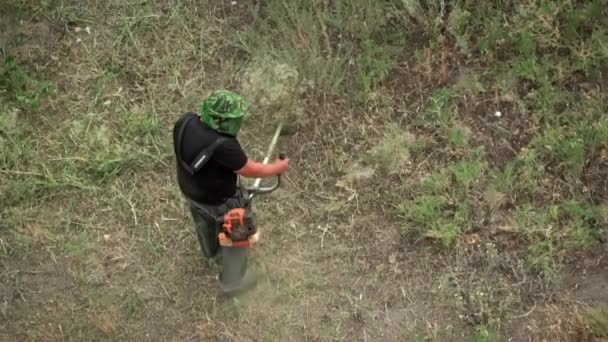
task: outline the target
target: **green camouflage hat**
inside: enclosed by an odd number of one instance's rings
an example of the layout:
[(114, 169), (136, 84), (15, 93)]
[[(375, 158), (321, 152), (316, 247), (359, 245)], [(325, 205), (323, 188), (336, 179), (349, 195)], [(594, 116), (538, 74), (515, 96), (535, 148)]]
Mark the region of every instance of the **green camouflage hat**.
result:
[(202, 103), (200, 114), (203, 122), (213, 129), (221, 133), (236, 136), (241, 128), (242, 122), (248, 108), (248, 104), (244, 98), (238, 94), (227, 90), (216, 90), (210, 94), (208, 98)]

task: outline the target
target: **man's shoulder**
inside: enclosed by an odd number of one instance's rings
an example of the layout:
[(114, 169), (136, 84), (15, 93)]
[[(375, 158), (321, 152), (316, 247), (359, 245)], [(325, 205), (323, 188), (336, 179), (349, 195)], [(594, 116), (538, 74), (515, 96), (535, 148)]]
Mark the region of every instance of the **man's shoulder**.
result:
[(229, 136), (221, 134), (218, 134), (218, 139), (222, 140), (220, 146), (224, 149), (237, 149), (242, 150), (242, 147), (240, 143), (236, 137)]
[(178, 129), (187, 121), (191, 121), (192, 118), (196, 118), (199, 115), (193, 112), (188, 112), (179, 116), (179, 118), (175, 121), (174, 128), (174, 129)]

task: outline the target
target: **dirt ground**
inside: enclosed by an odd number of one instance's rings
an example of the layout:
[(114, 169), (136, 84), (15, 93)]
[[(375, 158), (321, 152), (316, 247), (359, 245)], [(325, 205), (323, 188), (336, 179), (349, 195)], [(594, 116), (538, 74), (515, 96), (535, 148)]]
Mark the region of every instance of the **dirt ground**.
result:
[[(390, 217), (384, 196), (395, 183), (417, 175), (417, 164), (400, 175), (352, 180), (336, 169), (334, 154), (349, 152), (345, 165), (354, 165), (358, 151), (366, 150), (370, 136), (377, 137), (384, 115), (370, 116), (336, 99), (325, 98), (305, 110), (308, 120), (298, 124), (295, 134), (282, 140), (281, 148), (289, 154), (293, 165), (281, 189), (255, 203), (263, 239), (252, 251), (254, 263), (263, 276), (259, 287), (237, 299), (225, 299), (217, 295), (217, 270), (200, 255), (188, 213), (178, 194), (171, 164), (141, 173), (125, 174), (109, 185), (129, 199), (117, 201), (88, 197), (86, 193), (62, 193), (20, 209), (22, 219), (13, 226), (0, 226), (0, 341), (444, 341), (470, 341), (481, 321), (500, 313), (499, 336), (500, 341), (583, 341), (580, 323), (581, 312), (589, 306), (608, 305), (608, 261), (605, 248), (571, 257), (558, 287), (547, 290), (539, 280), (526, 278), (507, 261), (519, 257), (517, 248), (499, 255), (491, 268), (485, 259), (493, 247), (475, 242), (459, 251), (446, 251), (428, 241), (404, 237), (399, 222)], [(85, 62), (82, 44), (92, 49), (103, 48), (105, 33), (113, 28), (102, 20), (91, 24), (94, 33), (75, 44), (74, 26), (61, 27), (36, 14), (13, 16), (6, 10), (0, 13), (0, 36), (3, 52), (18, 36), (22, 43), (10, 51), (59, 88), (59, 96), (43, 105), (40, 114), (26, 113), (25, 117), (47, 123), (68, 121), (78, 114), (68, 111), (67, 104), (85, 100), (69, 93), (87, 85), (76, 78)], [(168, 96), (158, 115), (167, 136), (183, 105), (202, 92), (199, 88), (181, 95), (178, 90)], [(433, 86), (434, 80), (420, 86), (400, 86), (403, 114), (393, 113), (407, 122)], [(270, 130), (254, 126), (240, 138), (252, 155), (264, 149)], [(139, 78), (147, 75), (131, 74), (117, 81), (128, 95), (137, 98), (137, 87), (148, 87)], [(407, 82), (407, 76), (415, 72), (412, 62), (405, 59), (389, 83)], [(493, 150), (498, 165), (503, 154), (509, 156), (523, 145), (515, 139), (508, 149), (501, 143)], [(482, 139), (493, 140), (491, 124), (485, 127), (471, 127)], [(215, 80), (231, 83), (210, 69), (207, 87)], [(220, 64), (233, 57), (228, 50), (227, 56), (217, 56)], [(517, 130), (517, 117), (508, 122), (509, 129)], [(66, 241), (79, 241), (77, 254)], [(513, 243), (508, 233), (496, 240)], [(53, 131), (48, 125), (39, 132)], [(341, 117), (336, 112), (351, 113)]]

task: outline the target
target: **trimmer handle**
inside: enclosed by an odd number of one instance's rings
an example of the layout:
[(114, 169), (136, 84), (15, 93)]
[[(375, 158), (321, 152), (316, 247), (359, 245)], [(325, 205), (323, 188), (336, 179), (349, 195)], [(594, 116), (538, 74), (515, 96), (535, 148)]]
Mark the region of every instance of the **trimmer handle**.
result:
[[(262, 188), (259, 185), (251, 187), (245, 187), (245, 189), (248, 193), (248, 199), (252, 199), (254, 196), (262, 194), (266, 194), (274, 191), (280, 187), (281, 183), (281, 175), (276, 175), (277, 181), (274, 185), (270, 187)], [(287, 159), (286, 154), (281, 152), (278, 157), (282, 160)]]

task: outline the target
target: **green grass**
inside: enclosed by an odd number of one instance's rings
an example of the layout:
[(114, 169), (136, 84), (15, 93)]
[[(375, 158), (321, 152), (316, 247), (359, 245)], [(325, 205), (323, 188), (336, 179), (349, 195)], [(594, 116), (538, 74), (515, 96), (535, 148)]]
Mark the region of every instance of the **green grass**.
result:
[(373, 40), (365, 40), (362, 44), (363, 52), (358, 60), (354, 78), (354, 87), (360, 96), (364, 99), (381, 84), (388, 75), (392, 68), (394, 52), (386, 47), (378, 46)]
[(452, 120), (452, 116), (451, 111), (449, 107), (452, 99), (456, 94), (454, 90), (450, 88), (443, 88), (430, 97), (427, 107), (427, 111), (425, 119), (428, 122), (435, 125), (446, 128), (451, 124)]
[(450, 166), (449, 168), (455, 177), (458, 184), (464, 188), (464, 189), (468, 189), (481, 175), (483, 167), (481, 160), (472, 160), (470, 161), (463, 161)]
[(570, 250), (584, 250), (596, 245), (599, 232), (597, 225), (599, 217), (596, 207), (586, 201), (571, 200), (536, 209), (531, 205), (525, 205), (518, 207), (513, 216), (513, 221), (516, 228), (529, 241), (528, 254), (526, 261), (530, 269), (535, 272), (539, 272), (550, 283), (555, 282), (559, 277), (559, 272), (564, 252)]
[(454, 148), (461, 148), (465, 146), (467, 142), (467, 138), (465, 134), (461, 128), (457, 127), (450, 127), (447, 132), (448, 136), (448, 141), (450, 145)]
[[(421, 231), (448, 241), (455, 241), (451, 234), (461, 235), (467, 232), (467, 221), (474, 220), (479, 211), (473, 209), (471, 218), (461, 220), (465, 224), (459, 225), (455, 219), (455, 210), (444, 203), (465, 203), (477, 207), (476, 193), (486, 184), (504, 195), (517, 207), (514, 217), (519, 233), (527, 238), (527, 265), (531, 271), (543, 274), (548, 281), (557, 280), (564, 256), (570, 251), (585, 250), (597, 245), (597, 219), (592, 208), (598, 199), (581, 201), (573, 200), (554, 203), (549, 199), (557, 190), (566, 198), (583, 198), (584, 194), (559, 184), (559, 179), (566, 179), (572, 186), (582, 188), (582, 180), (605, 150), (605, 95), (595, 90), (601, 71), (606, 65), (606, 47), (601, 42), (606, 32), (605, 22), (597, 12), (601, 6), (599, 1), (592, 1), (579, 6), (570, 0), (551, 2), (526, 2), (516, 8), (500, 3), (472, 4), (456, 0), (447, 16), (434, 20), (428, 18), (445, 9), (441, 6), (422, 7), (404, 0), (400, 5), (429, 32), (442, 32), (415, 53), (418, 61), (428, 73), (444, 64), (446, 45), (464, 60), (476, 60), (498, 66), (490, 68), (468, 68), (430, 95), (416, 121), (430, 133), (445, 137), (445, 142), (433, 148), (457, 151), (451, 160), (443, 160), (433, 165), (432, 175), (421, 178), (410, 202), (398, 199), (399, 210), (407, 220), (418, 225)], [(529, 132), (526, 144), (509, 159), (501, 161), (501, 166), (488, 167), (486, 156), (466, 157), (466, 150), (474, 149), (467, 133), (462, 128), (464, 122), (478, 138), (474, 121), (460, 110), (464, 104), (484, 100), (493, 102), (497, 93), (526, 118)], [(580, 82), (591, 87), (583, 93), (575, 86)], [(438, 170), (448, 169), (451, 179), (447, 179)], [(437, 227), (444, 227), (449, 234), (437, 234)], [(542, 25), (538, 18), (556, 25)], [(488, 114), (498, 110), (489, 105)], [(509, 18), (501, 23), (497, 17)], [(508, 24), (519, 29), (508, 29)]]
[(16, 61), (14, 57), (9, 55), (4, 58), (3, 67), (0, 71), (0, 92), (6, 100), (13, 102), (17, 108), (39, 111), (41, 99), (49, 95), (54, 91), (51, 85), (41, 80), (36, 79)]
[(470, 338), (469, 342), (491, 342), (498, 341), (497, 334), (494, 329), (484, 326), (479, 326), (477, 329), (476, 334)]
[(501, 169), (495, 169), (490, 171), (490, 175), (493, 183), (499, 191), (512, 195), (525, 195), (526, 197), (537, 193), (543, 189), (540, 183), (544, 174), (544, 166), (541, 162), (539, 154), (534, 148), (530, 150), (526, 150), (508, 162), (506, 166)]
[[(282, 63), (287, 63), (296, 67), (299, 73), (306, 76), (316, 90), (336, 93), (353, 88), (356, 99), (363, 100), (380, 85), (387, 76), (392, 67), (394, 56), (400, 41), (400, 35), (392, 33), (377, 35), (385, 27), (386, 19), (382, 13), (388, 1), (357, 0), (353, 3), (340, 2), (321, 4), (307, 3), (297, 4), (276, 0), (265, 2), (256, 14), (256, 20), (252, 27), (239, 31), (237, 45), (255, 60), (260, 59), (273, 58)], [(365, 25), (360, 25), (360, 15), (365, 16)], [(332, 41), (336, 36), (339, 42), (336, 46)], [(373, 37), (383, 37), (379, 41)]]
[(583, 315), (583, 322), (585, 329), (586, 335), (599, 338), (604, 338), (608, 337), (608, 308), (604, 307), (597, 307), (589, 310)]

